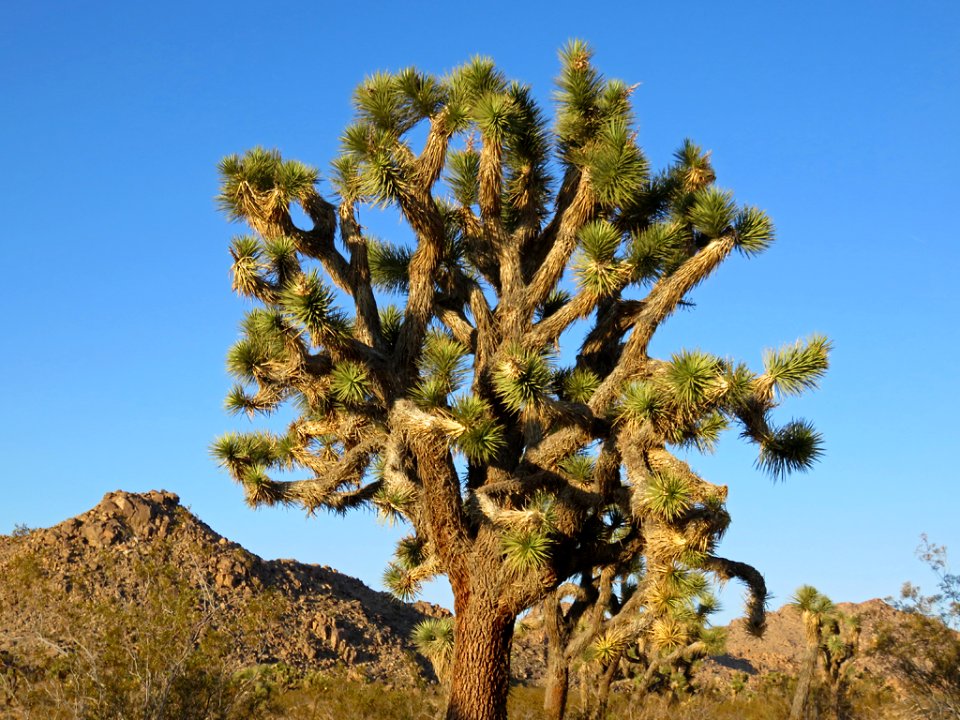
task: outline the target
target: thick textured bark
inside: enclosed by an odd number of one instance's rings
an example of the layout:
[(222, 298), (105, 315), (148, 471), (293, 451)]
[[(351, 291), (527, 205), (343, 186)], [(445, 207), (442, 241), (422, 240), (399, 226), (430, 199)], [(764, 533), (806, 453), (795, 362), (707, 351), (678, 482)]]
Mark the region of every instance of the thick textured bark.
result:
[(564, 720), (569, 690), (569, 666), (564, 657), (562, 652), (549, 654), (547, 664), (546, 683), (544, 705), (545, 714), (548, 720)]
[(457, 597), (456, 610), (456, 640), (451, 675), (452, 679), (446, 720), (505, 720), (507, 716), (507, 698), (509, 690), (509, 664), (515, 617), (497, 607), (497, 598), (485, 594), (468, 594), (465, 602)]
[(847, 680), (845, 676), (841, 676), (836, 681), (831, 689), (830, 713), (832, 720), (845, 720), (849, 717), (847, 697), (846, 698)]

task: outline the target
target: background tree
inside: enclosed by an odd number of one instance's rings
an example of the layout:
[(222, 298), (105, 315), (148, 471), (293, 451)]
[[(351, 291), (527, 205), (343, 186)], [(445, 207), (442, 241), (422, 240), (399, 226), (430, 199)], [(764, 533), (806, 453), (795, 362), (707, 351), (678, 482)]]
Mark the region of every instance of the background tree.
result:
[[(226, 402), (235, 413), (269, 413), (286, 402), (299, 413), (286, 432), (230, 433), (216, 440), (212, 451), (244, 488), (250, 505), (283, 503), (344, 512), (367, 504), (410, 524), (413, 533), (402, 541), (385, 579), (401, 597), (413, 594), (425, 579), (444, 573), (453, 588), (456, 624), (448, 718), (503, 718), (509, 680), (509, 655), (515, 618), (569, 577), (643, 553), (652, 582), (632, 602), (653, 604), (677, 561), (691, 568), (712, 561), (716, 527), (726, 522), (726, 490), (701, 479), (671, 451), (687, 445), (709, 450), (731, 420), (760, 448), (759, 465), (776, 475), (808, 467), (821, 452), (819, 435), (803, 420), (776, 427), (769, 416), (781, 397), (814, 386), (827, 367), (828, 342), (819, 335), (765, 355), (763, 371), (701, 351), (682, 351), (665, 360), (649, 356), (649, 343), (664, 320), (731, 254), (757, 255), (773, 241), (773, 224), (761, 210), (736, 204), (731, 193), (718, 188), (708, 154), (686, 141), (667, 170), (653, 174), (637, 142), (628, 84), (600, 76), (584, 43), (572, 42), (562, 50), (553, 130), (528, 87), (507, 80), (491, 61), (478, 57), (441, 78), (412, 69), (369, 76), (354, 93), (355, 120), (342, 134), (342, 154), (333, 162), (331, 202), (320, 195), (317, 170), (262, 148), (222, 160), (220, 203), (232, 219), (245, 221), (254, 233), (233, 239), (233, 288), (259, 303), (242, 322), (242, 337), (228, 354), (228, 368), (239, 380)], [(412, 230), (413, 243), (392, 243), (369, 237), (357, 219), (363, 205), (395, 209)], [(617, 544), (600, 539), (601, 514), (615, 505), (628, 523)], [(313, 227), (299, 227), (290, 213), (298, 204)], [(594, 466), (589, 483), (575, 469), (587, 461)], [(580, 340), (579, 354), (559, 352)]]
[[(611, 682), (618, 677), (634, 677), (636, 690), (642, 693), (660, 686), (665, 678), (677, 671), (688, 679), (692, 663), (708, 652), (720, 652), (723, 631), (708, 626), (707, 618), (720, 607), (710, 590), (707, 576), (702, 570), (692, 570), (678, 563), (662, 578), (658, 588), (647, 576), (641, 558), (636, 557), (624, 568), (602, 567), (581, 576), (578, 583), (564, 583), (545, 599), (539, 611), (547, 647), (547, 666), (544, 708), (548, 717), (559, 720), (565, 716), (572, 665), (581, 664), (582, 716), (603, 717)], [(739, 574), (752, 580), (747, 627), (758, 634), (763, 630), (766, 589), (761, 575), (743, 565)], [(603, 530), (612, 543), (624, 529), (623, 517), (616, 512), (609, 512)], [(639, 606), (632, 601), (641, 587), (648, 599), (657, 601), (647, 606)], [(723, 568), (733, 564), (725, 561)]]
[(811, 705), (811, 699), (818, 662), (822, 661), (822, 669), (829, 696), (827, 705), (829, 713), (837, 719), (845, 715), (844, 693), (849, 681), (848, 672), (849, 664), (855, 657), (859, 646), (860, 620), (858, 616), (848, 616), (838, 610), (831, 599), (807, 584), (797, 589), (789, 605), (801, 614), (807, 642), (807, 653), (802, 663), (791, 709), (790, 720), (800, 720), (805, 717)]
[(711, 628), (707, 618), (720, 608), (715, 597), (710, 591), (708, 580), (702, 572), (679, 569), (673, 581), (676, 585), (675, 593), (666, 609), (648, 608), (630, 624), (612, 629), (604, 629), (592, 640), (584, 654), (581, 687), (583, 700), (581, 714), (585, 720), (602, 720), (606, 715), (612, 681), (621, 678), (633, 679), (633, 692), (640, 697), (649, 692), (660, 692), (675, 698), (689, 690), (693, 664), (709, 653), (721, 653), (725, 635), (723, 628)]
[(960, 633), (960, 575), (949, 572), (947, 548), (930, 542), (926, 535), (922, 535), (917, 554), (938, 577), (937, 593), (925, 596), (921, 588), (908, 582), (902, 586), (900, 599), (887, 598), (897, 609), (911, 614), (906, 622), (880, 624), (872, 651), (892, 662), (896, 673), (913, 695), (916, 716), (933, 720), (960, 719)]

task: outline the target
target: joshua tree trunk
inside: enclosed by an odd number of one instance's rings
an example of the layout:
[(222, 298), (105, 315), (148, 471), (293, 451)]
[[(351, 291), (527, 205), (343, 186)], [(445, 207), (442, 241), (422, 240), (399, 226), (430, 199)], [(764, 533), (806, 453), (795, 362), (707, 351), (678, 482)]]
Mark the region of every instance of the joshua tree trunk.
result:
[(598, 677), (599, 682), (597, 687), (595, 704), (588, 716), (589, 720), (601, 720), (605, 717), (609, 698), (609, 694), (613, 678), (618, 670), (622, 653), (618, 653), (614, 659), (605, 667), (603, 673)]
[(846, 720), (850, 715), (850, 709), (847, 694), (849, 687), (849, 679), (847, 675), (841, 672), (840, 674), (832, 684), (830, 696), (830, 711), (832, 720)]
[(819, 653), (819, 644), (810, 642), (808, 649), (808, 653), (801, 668), (800, 673), (789, 720), (803, 720), (808, 702)]
[(515, 618), (498, 606), (497, 598), (483, 592), (467, 595), (466, 601), (456, 598), (456, 638), (451, 676), (451, 685), (446, 720), (504, 720), (507, 716), (507, 698), (509, 690), (509, 662)]
[(551, 653), (548, 657), (544, 708), (547, 720), (563, 720), (566, 709), (569, 687), (569, 667), (562, 654)]
[(569, 689), (569, 663), (566, 657), (566, 648), (570, 633), (570, 628), (562, 616), (559, 598), (555, 592), (545, 600), (543, 606), (543, 626), (547, 641), (547, 665), (544, 709), (547, 720), (563, 720), (566, 711)]

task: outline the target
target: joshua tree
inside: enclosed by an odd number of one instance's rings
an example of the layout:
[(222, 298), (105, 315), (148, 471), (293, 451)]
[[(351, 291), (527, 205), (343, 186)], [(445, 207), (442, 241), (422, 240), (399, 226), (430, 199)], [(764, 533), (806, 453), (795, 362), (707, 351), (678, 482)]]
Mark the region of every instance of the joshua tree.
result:
[[(342, 133), (343, 151), (334, 161), (327, 198), (320, 194), (316, 170), (259, 148), (222, 160), (220, 203), (232, 219), (245, 221), (253, 232), (232, 241), (233, 288), (259, 303), (243, 320), (241, 340), (228, 352), (228, 368), (242, 382), (229, 393), (226, 406), (234, 412), (267, 413), (286, 402), (299, 413), (286, 432), (229, 433), (215, 441), (213, 452), (245, 489), (250, 505), (289, 504), (344, 512), (367, 504), (408, 523), (412, 530), (387, 573), (388, 584), (401, 595), (413, 594), (424, 579), (444, 573), (452, 584), (456, 625), (448, 719), (504, 718), (514, 620), (570, 577), (643, 554), (652, 580), (631, 599), (635, 607), (655, 602), (674, 563), (722, 565), (737, 576), (739, 567), (712, 557), (717, 528), (726, 523), (726, 488), (706, 483), (670, 451), (682, 445), (710, 448), (731, 420), (760, 448), (759, 464), (776, 475), (808, 467), (821, 452), (819, 435), (803, 420), (776, 427), (770, 416), (780, 397), (814, 386), (827, 367), (828, 342), (820, 336), (766, 354), (762, 373), (703, 351), (682, 351), (665, 360), (649, 356), (650, 341), (663, 322), (734, 252), (754, 256), (772, 243), (774, 226), (765, 214), (718, 188), (708, 153), (685, 141), (672, 166), (653, 174), (637, 142), (630, 100), (634, 88), (599, 75), (586, 45), (574, 41), (562, 51), (553, 129), (527, 87), (506, 79), (488, 59), (476, 58), (441, 78), (412, 69), (370, 76), (355, 92), (356, 120)], [(362, 205), (391, 208), (412, 228), (412, 242), (391, 243), (368, 236), (357, 215)], [(611, 544), (597, 530), (611, 505), (627, 519), (622, 538)], [(300, 227), (290, 213), (298, 204), (312, 227)], [(279, 479), (276, 471), (303, 471), (301, 479)], [(580, 340), (579, 354), (562, 352)], [(591, 464), (589, 482), (578, 470)]]
[[(542, 606), (542, 624), (547, 643), (547, 677), (544, 706), (547, 717), (557, 720), (563, 718), (566, 710), (571, 666), (580, 661), (582, 678), (593, 674), (596, 682), (582, 685), (584, 718), (603, 718), (611, 682), (619, 675), (633, 677), (638, 691), (645, 692), (655, 687), (665, 675), (677, 670), (687, 677), (693, 662), (711, 652), (721, 652), (723, 630), (707, 626), (707, 618), (719, 608), (705, 573), (684, 568), (679, 562), (664, 578), (661, 588), (670, 590), (649, 607), (639, 608), (629, 602), (645, 581), (642, 564), (635, 561), (629, 572), (616, 576), (613, 567), (602, 568), (591, 578), (582, 576), (579, 583), (565, 583), (547, 597)], [(748, 627), (758, 634), (762, 630), (765, 586), (758, 573), (751, 588)]]
[(859, 615), (848, 615), (838, 611), (824, 626), (825, 639), (822, 649), (822, 661), (830, 695), (829, 711), (836, 720), (843, 720), (849, 713), (847, 698), (847, 691), (851, 677), (851, 663), (856, 659), (858, 652), (862, 621)]
[(790, 720), (799, 720), (804, 716), (807, 706), (820, 652), (823, 624), (834, 610), (834, 606), (831, 600), (811, 586), (805, 585), (797, 589), (790, 603), (791, 607), (800, 612), (807, 642), (807, 651), (802, 663), (791, 711)]
[[(669, 605), (658, 612), (656, 608), (648, 609), (643, 615), (655, 615), (653, 623), (641, 616), (630, 625), (601, 630), (586, 649), (581, 690), (584, 698), (582, 716), (586, 720), (602, 720), (605, 716), (611, 684), (619, 675), (633, 678), (635, 696), (654, 690), (676, 693), (675, 681), (688, 687), (693, 664), (710, 652), (720, 652), (725, 638), (723, 629), (709, 627), (708, 617), (719, 608), (716, 599), (709, 590), (708, 580), (702, 572), (678, 569), (673, 578), (674, 593)], [(595, 676), (594, 682), (586, 682), (591, 673)]]
[(811, 586), (805, 585), (797, 589), (789, 605), (801, 614), (807, 642), (807, 653), (802, 664), (789, 720), (801, 720), (807, 709), (818, 661), (822, 660), (823, 674), (827, 682), (830, 695), (829, 711), (836, 719), (844, 715), (844, 693), (848, 680), (847, 671), (850, 661), (854, 659), (859, 645), (860, 621), (859, 616), (848, 616), (838, 610), (831, 600)]

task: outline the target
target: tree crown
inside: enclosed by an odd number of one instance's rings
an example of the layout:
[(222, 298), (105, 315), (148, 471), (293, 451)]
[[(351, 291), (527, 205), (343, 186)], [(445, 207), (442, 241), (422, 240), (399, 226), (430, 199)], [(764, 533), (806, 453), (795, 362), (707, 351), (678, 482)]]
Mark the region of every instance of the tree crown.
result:
[[(502, 605), (517, 613), (571, 575), (646, 557), (648, 572), (635, 602), (670, 604), (677, 574), (694, 567), (745, 580), (752, 586), (751, 618), (762, 627), (764, 585), (754, 569), (713, 555), (727, 523), (726, 488), (707, 483), (672, 451), (687, 446), (708, 452), (731, 422), (759, 448), (758, 465), (776, 477), (809, 467), (822, 452), (820, 435), (803, 419), (776, 426), (770, 414), (781, 398), (814, 387), (827, 368), (828, 340), (818, 335), (765, 354), (763, 371), (696, 349), (661, 359), (647, 353), (657, 329), (730, 254), (757, 255), (773, 242), (774, 226), (765, 213), (717, 186), (710, 153), (685, 140), (668, 167), (654, 173), (637, 141), (631, 104), (634, 88), (597, 72), (588, 46), (574, 40), (561, 50), (552, 126), (526, 86), (508, 81), (488, 58), (475, 58), (441, 78), (411, 69), (368, 76), (354, 92), (355, 120), (345, 131), (323, 196), (317, 170), (260, 147), (222, 160), (220, 204), (230, 218), (246, 222), (253, 233), (233, 238), (233, 289), (258, 303), (244, 318), (241, 338), (228, 353), (228, 369), (239, 381), (226, 398), (232, 413), (267, 414), (290, 402), (299, 413), (286, 432), (229, 433), (216, 440), (212, 452), (241, 484), (252, 505), (283, 503), (342, 512), (365, 504), (412, 525), (384, 579), (398, 595), (412, 595), (426, 578), (447, 573), (456, 588), (474, 577), (483, 557)], [(357, 219), (362, 206), (395, 208), (414, 233), (412, 246), (370, 237)], [(580, 339), (577, 357), (563, 362), (559, 350)], [(299, 227), (290, 212), (296, 203), (313, 226)], [(278, 471), (304, 472), (302, 479), (279, 480)]]

